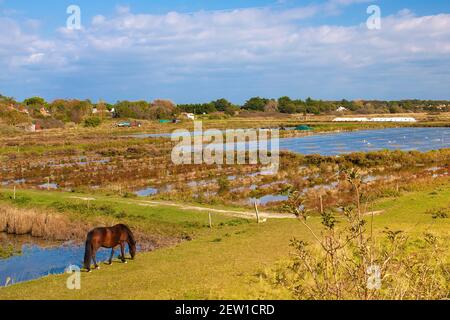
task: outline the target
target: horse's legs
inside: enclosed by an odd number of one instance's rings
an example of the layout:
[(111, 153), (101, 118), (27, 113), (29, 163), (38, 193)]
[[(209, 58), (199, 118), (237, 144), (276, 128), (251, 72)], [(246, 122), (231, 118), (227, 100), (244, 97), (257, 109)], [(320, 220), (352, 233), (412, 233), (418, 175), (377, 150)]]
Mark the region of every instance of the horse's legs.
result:
[(125, 249), (124, 251), (125, 247), (124, 242), (122, 242), (120, 243), (121, 251), (121, 260), (123, 263), (127, 263), (127, 261), (125, 259)]
[(92, 259), (93, 259), (95, 269), (99, 269), (99, 267), (96, 260), (96, 254), (97, 250), (96, 247), (94, 251), (93, 249)]
[(112, 264), (112, 260), (114, 255), (114, 246), (111, 251), (111, 256), (110, 254), (109, 262), (107, 262), (111, 265)]

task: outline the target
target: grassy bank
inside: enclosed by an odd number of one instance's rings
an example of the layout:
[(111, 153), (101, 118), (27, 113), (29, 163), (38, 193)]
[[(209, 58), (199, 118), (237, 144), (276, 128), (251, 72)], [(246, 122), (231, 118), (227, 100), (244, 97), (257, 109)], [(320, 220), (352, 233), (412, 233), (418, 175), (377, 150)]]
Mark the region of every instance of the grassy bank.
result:
[[(261, 270), (273, 267), (276, 262), (287, 258), (290, 252), (289, 241), (295, 236), (300, 239), (311, 240), (308, 231), (294, 219), (270, 219), (264, 224), (246, 223), (225, 223), (236, 219), (224, 216), (214, 215), (215, 227), (211, 230), (196, 225), (196, 237), (191, 241), (184, 241), (175, 246), (139, 255), (135, 261), (126, 265), (117, 263), (90, 274), (82, 273), (82, 289), (78, 291), (67, 290), (65, 286), (66, 276), (52, 276), (0, 289), (0, 299), (90, 299), (94, 298), (107, 299), (166, 299), (256, 298), (290, 298), (269, 288), (258, 276)], [(380, 234), (386, 226), (394, 230), (402, 230), (412, 235), (419, 235), (427, 231), (449, 240), (450, 219), (433, 219), (429, 212), (431, 208), (450, 207), (450, 185), (439, 185), (421, 191), (406, 193), (399, 197), (380, 200), (373, 204), (369, 209), (382, 212), (373, 217), (375, 232)], [(142, 207), (132, 204), (133, 200), (126, 204), (122, 203), (123, 199), (104, 198), (98, 201), (113, 202), (119, 206), (126, 205), (129, 211), (139, 216), (149, 217), (155, 214), (161, 223), (173, 223), (186, 228), (186, 222), (197, 222), (201, 225), (207, 221), (206, 213), (169, 208), (164, 209), (157, 207)], [(68, 194), (40, 193), (29, 192), (29, 196), (40, 205), (45, 205), (53, 201), (55, 197), (66, 197)], [(313, 217), (311, 223), (315, 228), (320, 224), (319, 218)], [(220, 226), (220, 221), (226, 222)]]
[[(0, 191), (0, 204), (2, 203), (26, 209), (37, 209), (41, 212), (52, 214), (58, 214), (66, 217), (71, 221), (81, 221), (93, 224), (112, 224), (122, 222), (127, 223), (143, 232), (161, 237), (176, 238), (194, 237), (198, 234), (205, 232), (208, 228), (209, 219), (207, 211), (183, 210), (170, 206), (148, 204), (138, 200), (118, 197), (97, 195), (90, 197), (85, 194), (28, 190), (18, 190), (14, 199), (12, 190), (4, 189)], [(224, 226), (243, 223), (247, 223), (247, 220), (228, 216), (216, 215), (213, 222)]]

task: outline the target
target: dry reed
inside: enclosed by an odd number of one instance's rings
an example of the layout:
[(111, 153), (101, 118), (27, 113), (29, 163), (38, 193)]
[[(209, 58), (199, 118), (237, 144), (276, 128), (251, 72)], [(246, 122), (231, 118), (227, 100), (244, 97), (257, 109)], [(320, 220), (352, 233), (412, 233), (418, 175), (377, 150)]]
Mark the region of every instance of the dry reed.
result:
[(0, 208), (0, 232), (5, 232), (9, 234), (24, 235), (28, 234), (33, 236), (51, 240), (80, 240), (85, 237), (90, 228), (89, 225), (83, 223), (70, 221), (68, 218), (62, 215), (37, 209), (30, 209), (18, 208), (6, 205), (2, 205)]

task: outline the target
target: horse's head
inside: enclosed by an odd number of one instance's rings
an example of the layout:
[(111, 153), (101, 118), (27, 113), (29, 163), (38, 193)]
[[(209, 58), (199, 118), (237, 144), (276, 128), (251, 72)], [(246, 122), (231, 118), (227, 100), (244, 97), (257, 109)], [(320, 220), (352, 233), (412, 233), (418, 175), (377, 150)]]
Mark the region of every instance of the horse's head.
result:
[(136, 241), (134, 236), (131, 230), (126, 225), (120, 224), (122, 225), (118, 225), (122, 228), (123, 232), (124, 230), (127, 234), (127, 240), (129, 247), (129, 251), (132, 259), (134, 259), (134, 258), (136, 254)]
[(130, 241), (129, 244), (129, 248), (130, 254), (132, 259), (134, 259), (134, 258), (136, 254), (136, 245), (135, 241)]

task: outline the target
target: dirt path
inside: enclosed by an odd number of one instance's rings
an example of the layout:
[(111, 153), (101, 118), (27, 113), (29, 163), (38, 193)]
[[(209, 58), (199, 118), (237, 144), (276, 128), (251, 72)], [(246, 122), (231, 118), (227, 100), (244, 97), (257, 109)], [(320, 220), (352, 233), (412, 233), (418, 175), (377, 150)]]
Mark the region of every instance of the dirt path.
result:
[[(251, 219), (256, 219), (256, 215), (254, 211), (241, 211), (222, 209), (218, 209), (207, 207), (197, 206), (167, 201), (136, 200), (137, 201), (126, 201), (130, 204), (135, 204), (143, 206), (168, 206), (175, 207), (179, 208), (183, 210), (194, 210), (198, 211), (214, 213), (218, 213), (230, 216)], [(297, 217), (293, 214), (281, 213), (273, 213), (259, 211), (260, 219), (294, 219)], [(368, 212), (363, 215), (368, 216), (372, 215), (376, 216), (384, 213), (384, 209), (379, 211)], [(89, 201), (87, 200), (96, 200), (93, 198), (79, 198), (77, 199)], [(77, 197), (70, 197), (73, 198)]]
[[(190, 210), (203, 211), (207, 212), (216, 213), (243, 218), (252, 219), (256, 219), (256, 215), (255, 212), (238, 211), (232, 210), (222, 209), (218, 209), (207, 207), (196, 206), (166, 201), (155, 201), (139, 200), (134, 202), (129, 202), (136, 204), (144, 206), (155, 206), (159, 205), (176, 207), (185, 210)], [(266, 219), (270, 218), (276, 219), (297, 218), (291, 214), (273, 213), (263, 212), (259, 212), (260, 219)]]
[[(125, 203), (131, 204), (135, 204), (143, 206), (156, 206), (160, 205), (165, 206), (170, 206), (179, 208), (183, 210), (189, 210), (204, 211), (214, 213), (218, 213), (231, 216), (239, 217), (241, 218), (256, 219), (256, 214), (254, 211), (250, 212), (211, 208), (207, 207), (196, 206), (173, 202), (166, 201), (135, 200), (137, 201), (128, 201)], [(259, 217), (262, 219), (272, 218), (277, 219), (282, 219), (289, 218), (291, 219), (296, 218), (295, 215), (289, 214), (275, 213), (263, 212), (259, 211)], [(86, 201), (94, 201), (97, 199), (93, 198), (73, 197), (73, 196), (68, 198), (83, 200)]]
[[(254, 211), (252, 212), (238, 211), (222, 209), (216, 209), (207, 207), (203, 207), (183, 204), (166, 201), (151, 201), (141, 200), (136, 202), (138, 205), (149, 206), (155, 206), (160, 205), (177, 207), (184, 210), (191, 210), (204, 211), (214, 213), (218, 213), (226, 215), (244, 218), (252, 219), (256, 219), (256, 215)], [(261, 212), (260, 210), (259, 215), (261, 219), (265, 219), (269, 218), (274, 219), (294, 219), (297, 217), (293, 214), (281, 213), (277, 213)], [(363, 216), (375, 216), (383, 214), (385, 210), (378, 210), (380, 211), (366, 212)]]

